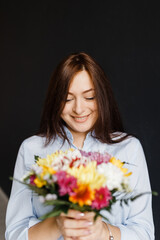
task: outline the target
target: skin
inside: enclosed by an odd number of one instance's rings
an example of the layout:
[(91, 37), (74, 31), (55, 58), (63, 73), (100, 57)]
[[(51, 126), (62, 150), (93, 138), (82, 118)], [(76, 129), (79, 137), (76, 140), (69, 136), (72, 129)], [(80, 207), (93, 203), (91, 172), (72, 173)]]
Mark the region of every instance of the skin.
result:
[[(29, 240), (57, 240), (59, 236), (63, 234), (64, 240), (105, 240), (109, 239), (109, 234), (108, 229), (105, 223), (103, 222), (101, 217), (98, 217), (96, 221), (94, 221), (94, 212), (87, 212), (83, 213), (73, 210), (69, 210), (67, 215), (63, 213), (58, 217), (50, 218), (43, 221), (37, 224), (30, 228), (28, 232), (28, 236)], [(61, 115), (62, 119), (66, 122), (67, 126), (71, 132), (73, 137), (73, 142), (76, 147), (82, 148), (86, 135), (91, 129), (94, 125), (98, 117), (98, 113), (95, 93), (93, 84), (91, 79), (89, 75), (86, 71), (81, 71), (76, 74), (71, 82), (66, 103)], [(119, 228), (109, 225), (110, 228), (115, 240), (121, 240), (120, 232)]]
[[(28, 239), (31, 240), (36, 240), (34, 239), (43, 240), (56, 240), (61, 236), (59, 235), (63, 235), (64, 239), (65, 240), (105, 240), (109, 239), (109, 234), (108, 229), (106, 225), (99, 216), (95, 222), (94, 223), (93, 217), (94, 219), (94, 213), (92, 212), (85, 212), (83, 216), (82, 213), (74, 210), (69, 210), (67, 215), (66, 215), (62, 213), (59, 217), (49, 218), (35, 225), (29, 229), (28, 234)], [(119, 240), (121, 239), (120, 232), (119, 228), (113, 226), (109, 224), (108, 224), (110, 228), (115, 240)]]
[(85, 139), (86, 135), (94, 125), (97, 119), (98, 115), (97, 105), (96, 100), (95, 92), (93, 83), (87, 71), (81, 71), (76, 74), (71, 82), (66, 103), (61, 115), (61, 118), (66, 122), (67, 126), (71, 132), (74, 140), (73, 142), (75, 146), (79, 148), (83, 148), (83, 143)]
[[(93, 212), (89, 212), (81, 213), (77, 211), (73, 210), (70, 210), (67, 215), (63, 214), (58, 218), (57, 219), (58, 224), (63, 236), (66, 240), (70, 240), (75, 238), (79, 240), (99, 239), (104, 239), (106, 231), (104, 230), (106, 230), (103, 224), (102, 225), (101, 217), (97, 218), (96, 222), (93, 221), (94, 215), (94, 213)], [(101, 236), (101, 238), (98, 237)]]

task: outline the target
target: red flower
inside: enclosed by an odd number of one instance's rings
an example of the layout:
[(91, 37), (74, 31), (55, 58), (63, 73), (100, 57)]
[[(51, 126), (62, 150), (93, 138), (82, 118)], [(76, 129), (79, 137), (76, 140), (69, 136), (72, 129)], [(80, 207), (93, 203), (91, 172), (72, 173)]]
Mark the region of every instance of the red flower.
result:
[(104, 207), (107, 207), (109, 204), (109, 202), (112, 198), (111, 194), (107, 187), (102, 187), (98, 190), (96, 190), (95, 194), (95, 198), (93, 202), (92, 201), (92, 206), (93, 210), (95, 207), (98, 211), (99, 210)]
[(35, 175), (31, 175), (30, 178), (30, 184), (32, 185), (36, 185), (34, 182), (34, 181), (36, 177)]
[(64, 171), (60, 171), (56, 173), (58, 185), (59, 185), (59, 192), (60, 196), (65, 196), (63, 195), (69, 194), (70, 196), (74, 194), (76, 194), (72, 191), (76, 188), (77, 188), (77, 179), (73, 176), (71, 176)]

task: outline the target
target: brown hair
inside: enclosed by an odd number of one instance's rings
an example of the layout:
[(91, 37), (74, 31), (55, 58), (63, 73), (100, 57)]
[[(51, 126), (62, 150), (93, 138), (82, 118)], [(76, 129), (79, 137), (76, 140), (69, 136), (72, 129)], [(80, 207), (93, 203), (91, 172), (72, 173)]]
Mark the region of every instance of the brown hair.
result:
[[(86, 70), (90, 76), (94, 84), (98, 108), (98, 118), (96, 122), (94, 127), (95, 133), (95, 137), (102, 142), (107, 143), (116, 143), (121, 141), (125, 139), (128, 135), (124, 135), (113, 140), (113, 136), (120, 136), (124, 130), (123, 126), (117, 105), (112, 92), (111, 86), (104, 72), (97, 62), (90, 56), (83, 52), (72, 54), (61, 61), (53, 73), (52, 77), (51, 77), (46, 98), (40, 124), (40, 128), (38, 134), (46, 137), (48, 143), (58, 135), (64, 140), (68, 140), (69, 141), (64, 130), (65, 122), (61, 118), (61, 114), (64, 107), (67, 96), (70, 83), (77, 72), (81, 71)], [(119, 132), (116, 135), (115, 132)]]

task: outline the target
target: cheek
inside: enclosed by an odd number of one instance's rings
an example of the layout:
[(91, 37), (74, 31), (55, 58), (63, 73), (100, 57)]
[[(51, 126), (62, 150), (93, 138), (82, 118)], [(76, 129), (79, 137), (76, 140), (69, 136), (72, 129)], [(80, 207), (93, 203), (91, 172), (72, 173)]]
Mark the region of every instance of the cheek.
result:
[(93, 103), (91, 107), (91, 108), (93, 111), (97, 111), (98, 109), (97, 103)]
[(68, 106), (65, 105), (65, 106), (61, 114), (61, 116), (62, 118), (66, 116), (66, 114), (70, 113), (69, 112), (69, 110)]
[(98, 118), (99, 112), (98, 111), (98, 107), (97, 103), (94, 103), (92, 107), (92, 112), (93, 110), (95, 120), (99, 119)]

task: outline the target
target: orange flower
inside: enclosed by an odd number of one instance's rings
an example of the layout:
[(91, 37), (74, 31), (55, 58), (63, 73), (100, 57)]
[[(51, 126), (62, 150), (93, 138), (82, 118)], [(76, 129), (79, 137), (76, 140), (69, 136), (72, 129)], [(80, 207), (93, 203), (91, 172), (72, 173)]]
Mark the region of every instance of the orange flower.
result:
[(91, 190), (91, 189), (88, 185), (82, 184), (81, 184), (74, 190), (75, 194), (69, 197), (69, 201), (74, 202), (72, 203), (77, 203), (81, 206), (86, 205), (90, 205), (92, 204), (92, 200), (94, 200), (95, 196), (95, 194), (93, 190)]

